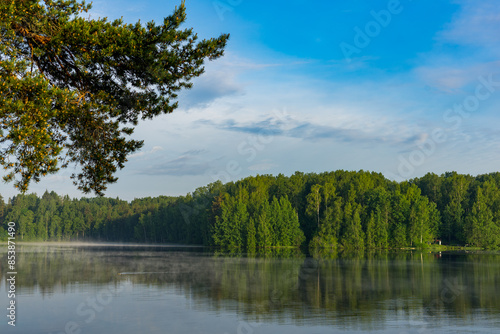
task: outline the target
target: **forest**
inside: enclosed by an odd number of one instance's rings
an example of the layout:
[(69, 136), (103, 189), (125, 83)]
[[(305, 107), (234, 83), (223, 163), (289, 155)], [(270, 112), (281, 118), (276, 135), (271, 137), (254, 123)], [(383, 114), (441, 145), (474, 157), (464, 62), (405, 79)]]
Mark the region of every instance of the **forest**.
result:
[(402, 182), (391, 181), (376, 172), (339, 170), (334, 172), (314, 173), (295, 172), (292, 176), (257, 175), (224, 184), (218, 181), (197, 189), (184, 196), (164, 196), (143, 198), (130, 201), (103, 197), (74, 199), (47, 191), (40, 197), (35, 194), (19, 195), (5, 200), (0, 194), (0, 237), (6, 240), (8, 221), (16, 222), (16, 241), (61, 241), (66, 240), (188, 244), (209, 246), (228, 251), (254, 252), (262, 249), (303, 246), (312, 249), (332, 249), (353, 250), (424, 247), (439, 241), (446, 245), (455, 245), (493, 249), (500, 248), (500, 172), (474, 176), (450, 172), (440, 175), (429, 173), (422, 177)]

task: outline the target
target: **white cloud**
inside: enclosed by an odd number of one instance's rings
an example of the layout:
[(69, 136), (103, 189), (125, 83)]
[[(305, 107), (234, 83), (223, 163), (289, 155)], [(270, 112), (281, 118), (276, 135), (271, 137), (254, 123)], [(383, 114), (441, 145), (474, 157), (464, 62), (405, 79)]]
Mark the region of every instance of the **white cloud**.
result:
[(493, 0), (480, 1), (468, 0), (456, 0), (460, 8), (443, 30), (436, 33), (436, 42), (432, 51), (420, 56), (421, 65), (415, 68), (414, 72), (419, 80), (432, 87), (447, 93), (463, 93), (466, 86), (475, 83), (478, 77), (496, 73), (500, 67), (500, 33), (500, 2)]
[(485, 0), (481, 1), (471, 0), (460, 0), (456, 2), (461, 5), (461, 9), (456, 15), (451, 23), (447, 26), (445, 30), (438, 35), (439, 40), (463, 45), (465, 44), (489, 49), (495, 52), (500, 52), (500, 36), (498, 32), (500, 29), (500, 3), (496, 0)]
[(431, 87), (432, 87), (447, 93), (467, 93), (467, 86), (472, 84), (477, 86), (479, 77), (486, 77), (490, 74), (499, 72), (500, 65), (500, 61), (473, 63), (465, 65), (459, 63), (455, 60), (450, 59), (446, 60), (442, 59), (434, 60), (424, 66), (418, 67), (414, 71), (418, 79)]
[(241, 84), (236, 81), (237, 72), (234, 72), (222, 69), (217, 69), (208, 67), (203, 75), (193, 80), (193, 89), (183, 91), (179, 95), (179, 104), (181, 108), (186, 109), (197, 107), (204, 107), (215, 100), (227, 96), (243, 93), (243, 88)]
[(206, 108), (209, 104), (218, 99), (234, 96), (242, 96), (246, 94), (249, 84), (248, 79), (243, 79), (244, 76), (273, 68), (278, 68), (285, 65), (281, 63), (275, 63), (257, 62), (250, 59), (239, 57), (227, 51), (224, 57), (213, 62), (207, 62), (205, 65), (205, 72), (200, 77), (193, 79), (193, 88), (189, 90), (184, 91), (179, 94), (179, 104), (181, 109)]
[(154, 146), (151, 150), (147, 151), (142, 151), (129, 155), (129, 158), (132, 159), (140, 157), (142, 157), (153, 154), (159, 151), (162, 151), (164, 147), (160, 146)]
[(139, 174), (152, 175), (170, 175), (174, 176), (197, 175), (203, 175), (208, 171), (211, 165), (203, 155), (208, 152), (202, 149), (200, 150), (192, 150), (185, 152), (176, 158), (157, 163), (144, 168), (138, 172)]

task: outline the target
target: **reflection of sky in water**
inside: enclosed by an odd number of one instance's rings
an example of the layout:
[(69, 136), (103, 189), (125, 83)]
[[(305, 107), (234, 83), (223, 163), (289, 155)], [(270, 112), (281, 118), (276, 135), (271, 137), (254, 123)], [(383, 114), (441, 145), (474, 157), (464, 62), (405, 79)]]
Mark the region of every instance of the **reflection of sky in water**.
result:
[[(460, 255), (437, 257), (431, 254), (413, 256), (409, 254), (385, 255), (373, 258), (353, 259), (316, 260), (304, 257), (276, 258), (260, 258), (214, 257), (204, 253), (109, 250), (105, 253), (92, 249), (67, 249), (63, 252), (47, 252), (43, 248), (31, 252), (18, 249), (17, 326), (13, 328), (4, 320), (0, 325), (0, 333), (61, 333), (81, 330), (81, 333), (320, 333), (421, 333), (425, 332), (456, 333), (493, 333), (500, 328), (498, 290), (500, 267), (500, 255)], [(0, 307), (6, 312), (7, 305), (5, 275), (2, 271)]]

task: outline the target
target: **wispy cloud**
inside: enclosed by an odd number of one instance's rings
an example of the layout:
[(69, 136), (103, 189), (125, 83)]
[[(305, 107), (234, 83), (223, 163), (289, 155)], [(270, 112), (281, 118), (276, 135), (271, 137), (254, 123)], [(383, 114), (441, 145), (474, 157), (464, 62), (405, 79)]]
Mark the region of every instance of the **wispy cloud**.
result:
[(500, 65), (500, 61), (475, 63), (464, 66), (450, 60), (446, 62), (443, 58), (439, 60), (433, 60), (432, 63), (416, 68), (414, 71), (418, 78), (431, 87), (447, 93), (464, 93), (469, 87), (470, 84), (477, 85), (479, 76), (487, 77), (490, 74), (499, 72)]
[(435, 88), (447, 93), (462, 93), (465, 86), (476, 82), (479, 76), (498, 72), (500, 65), (498, 59), (500, 55), (500, 15), (500, 3), (495, 0), (478, 1), (470, 0), (456, 0), (455, 2), (460, 5), (460, 9), (448, 24), (444, 25), (443, 30), (436, 33), (435, 44), (432, 50), (420, 56), (421, 65), (416, 67), (414, 71), (418, 78), (431, 87)]
[(135, 158), (142, 157), (153, 154), (159, 151), (162, 151), (164, 147), (160, 146), (154, 146), (151, 150), (147, 151), (141, 151), (130, 155), (129, 158), (133, 159)]
[(210, 162), (200, 157), (202, 155), (207, 152), (204, 150), (191, 150), (185, 152), (178, 157), (164, 162), (153, 165), (140, 171), (139, 174), (152, 175), (188, 176), (201, 175), (205, 174), (210, 168)]
[(194, 85), (192, 89), (184, 91), (179, 95), (180, 107), (185, 109), (194, 108), (204, 108), (217, 99), (245, 94), (245, 82), (240, 78), (246, 74), (265, 70), (272, 67), (276, 68), (291, 64), (258, 62), (236, 56), (230, 53), (223, 58), (214, 63), (207, 63), (205, 67), (205, 73), (201, 76), (193, 80)]
[(399, 144), (415, 144), (420, 138), (422, 132), (415, 132), (415, 129), (409, 129), (403, 126), (403, 124), (395, 125), (396, 121), (383, 127), (375, 126), (364, 126), (362, 122), (355, 127), (342, 121), (337, 125), (330, 125), (326, 122), (321, 123), (295, 118), (291, 118), (287, 120), (276, 120), (273, 116), (265, 119), (251, 122), (243, 122), (233, 119), (229, 119), (219, 122), (215, 122), (207, 119), (198, 121), (198, 123), (214, 127), (218, 129), (223, 130), (247, 133), (254, 135), (271, 136), (279, 136), (303, 139), (308, 141), (331, 140), (338, 142), (345, 142)]
[(500, 36), (498, 32), (500, 29), (500, 3), (495, 0), (485, 0), (481, 1), (469, 0), (457, 0), (456, 2), (461, 5), (462, 9), (458, 12), (453, 20), (438, 36), (441, 41), (454, 43), (462, 45), (466, 44), (473, 46), (483, 47), (495, 52), (500, 52)]
[(207, 70), (207, 72), (202, 76), (194, 80), (194, 85), (192, 89), (182, 92), (179, 97), (180, 105), (181, 108), (205, 107), (211, 102), (219, 98), (243, 93), (243, 88), (241, 84), (236, 81), (236, 73), (233, 73), (221, 70)]

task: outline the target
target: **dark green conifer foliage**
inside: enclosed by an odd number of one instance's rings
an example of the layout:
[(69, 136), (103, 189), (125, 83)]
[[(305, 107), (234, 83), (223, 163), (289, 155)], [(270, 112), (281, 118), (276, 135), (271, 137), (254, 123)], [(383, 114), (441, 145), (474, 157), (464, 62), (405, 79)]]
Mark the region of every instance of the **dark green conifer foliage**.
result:
[(254, 219), (250, 218), (247, 225), (246, 232), (246, 250), (250, 253), (254, 253), (256, 248), (256, 232), (255, 228)]
[(271, 246), (271, 239), (270, 222), (269, 222), (271, 215), (270, 211), (271, 209), (268, 201), (265, 201), (262, 205), (258, 214), (257, 223), (257, 245), (264, 248)]
[(468, 241), (470, 245), (489, 249), (492, 248), (497, 248), (500, 244), (500, 227), (494, 221), (494, 217), (489, 205), (486, 201), (484, 196), (482, 187), (478, 187), (475, 200), (472, 206), (471, 212), (467, 217)]
[(141, 147), (144, 142), (129, 137), (140, 119), (150, 119), (161, 114), (170, 113), (177, 108), (176, 95), (182, 89), (192, 87), (191, 79), (202, 74), (204, 61), (221, 57), (229, 36), (224, 34), (216, 38), (199, 41), (191, 29), (179, 29), (186, 18), (184, 2), (159, 25), (153, 22), (128, 24), (121, 20), (109, 21), (105, 18), (91, 19), (83, 16), (92, 6), (76, 0), (1, 0), (0, 5), (0, 138), (0, 163), (8, 172), (5, 181), (12, 181), (21, 192), (25, 192), (31, 182), (37, 182), (47, 174), (54, 173), (70, 164), (78, 166), (80, 170), (72, 175), (75, 184), (83, 193), (93, 192), (102, 196), (108, 184), (116, 181), (115, 172), (125, 164), (127, 156)]

